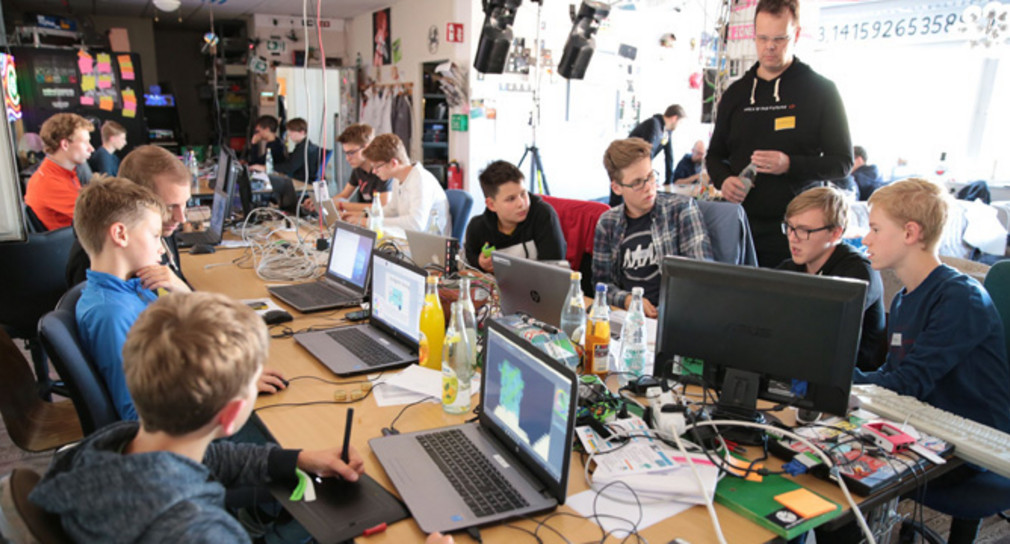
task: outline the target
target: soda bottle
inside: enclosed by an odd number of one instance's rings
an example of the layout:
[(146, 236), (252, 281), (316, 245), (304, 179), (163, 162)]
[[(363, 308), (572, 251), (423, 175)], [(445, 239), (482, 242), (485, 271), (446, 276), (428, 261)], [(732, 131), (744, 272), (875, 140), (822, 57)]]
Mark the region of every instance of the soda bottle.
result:
[(573, 271), (570, 276), (571, 281), (569, 290), (561, 312), (560, 323), (560, 327), (568, 336), (570, 340), (574, 343), (582, 345), (584, 342), (584, 338), (586, 323), (586, 316), (584, 298), (581, 287), (581, 272)]
[(427, 280), (424, 305), (420, 317), (419, 365), (436, 370), (441, 370), (441, 358), (445, 329), (445, 320), (438, 293), (438, 276), (428, 275)]
[(463, 305), (458, 301), (452, 303), (450, 323), (445, 335), (441, 366), (442, 374), (442, 403), (444, 411), (451, 414), (462, 414), (470, 410), (471, 396), (471, 390), (470, 385), (473, 372), (470, 341), (461, 325), (463, 318)]
[(478, 340), (475, 309), (471, 299), (470, 286), (470, 280), (467, 276), (460, 279), (460, 290), (458, 300), (461, 306), (462, 312), (462, 318), (459, 325), (468, 338), (471, 352), (471, 368), (476, 369), (476, 360)]
[(643, 297), (644, 291), (642, 287), (633, 287), (632, 292), (632, 301), (624, 323), (622, 335), (621, 352), (617, 362), (619, 371), (623, 372), (619, 378), (619, 383), (623, 386), (630, 381), (634, 381), (642, 375), (646, 363), (647, 335), (643, 305)]
[(588, 372), (602, 377), (606, 375), (609, 369), (610, 324), (609, 319), (609, 307), (606, 300), (607, 286), (602, 283), (597, 283), (595, 296), (591, 310), (585, 336), (586, 367)]
[(384, 215), (379, 192), (373, 193), (372, 202), (369, 214), (369, 221), (368, 228), (376, 232), (377, 234), (377, 240), (382, 238)]

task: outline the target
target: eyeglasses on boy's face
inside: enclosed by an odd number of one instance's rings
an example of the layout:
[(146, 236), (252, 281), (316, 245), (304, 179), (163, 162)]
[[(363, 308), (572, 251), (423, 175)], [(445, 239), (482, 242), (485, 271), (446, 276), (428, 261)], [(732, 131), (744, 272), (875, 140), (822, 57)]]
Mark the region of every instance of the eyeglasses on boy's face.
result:
[(794, 235), (801, 240), (809, 240), (812, 234), (817, 232), (826, 231), (836, 227), (833, 225), (826, 225), (826, 226), (814, 229), (809, 229), (801, 227), (794, 227), (787, 222), (781, 222), (781, 230), (784, 235), (789, 236)]
[(658, 177), (658, 172), (654, 169), (648, 177), (634, 180), (629, 183), (619, 183), (620, 186), (637, 191), (643, 190), (647, 184), (655, 184)]

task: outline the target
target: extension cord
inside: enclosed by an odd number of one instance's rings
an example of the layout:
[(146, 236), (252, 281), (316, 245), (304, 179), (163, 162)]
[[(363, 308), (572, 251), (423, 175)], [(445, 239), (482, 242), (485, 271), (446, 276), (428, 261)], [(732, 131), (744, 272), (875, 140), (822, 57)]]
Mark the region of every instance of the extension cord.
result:
[(652, 416), (652, 427), (657, 430), (679, 436), (686, 432), (686, 420), (683, 406), (677, 403), (672, 392), (668, 391), (654, 394), (658, 387), (648, 389), (647, 394)]

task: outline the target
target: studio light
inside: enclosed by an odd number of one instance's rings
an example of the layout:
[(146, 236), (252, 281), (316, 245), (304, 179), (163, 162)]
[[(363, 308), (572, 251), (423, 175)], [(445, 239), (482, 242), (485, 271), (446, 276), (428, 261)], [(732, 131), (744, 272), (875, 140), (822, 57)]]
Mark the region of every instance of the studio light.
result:
[(474, 67), (478, 72), (499, 74), (503, 72), (513, 36), (511, 26), (514, 20), (515, 14), (522, 0), (484, 0), (483, 7), (485, 17), (474, 63)]
[(573, 27), (564, 48), (563, 54), (558, 67), (558, 74), (568, 79), (583, 79), (594, 51), (595, 43), (593, 36), (599, 28), (600, 24), (609, 14), (610, 6), (603, 2), (584, 0), (581, 5), (577, 14), (573, 18)]

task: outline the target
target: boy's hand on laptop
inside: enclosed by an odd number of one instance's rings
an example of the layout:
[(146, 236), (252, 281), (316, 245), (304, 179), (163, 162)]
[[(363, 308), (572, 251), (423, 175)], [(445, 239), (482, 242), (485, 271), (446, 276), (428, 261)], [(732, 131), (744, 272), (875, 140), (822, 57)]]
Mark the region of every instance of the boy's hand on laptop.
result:
[[(643, 298), (642, 300), (643, 304), (643, 311), (646, 317), (653, 318), (658, 317), (658, 311), (654, 305), (647, 299)], [(630, 305), (632, 300), (632, 295), (628, 294), (625, 300), (624, 309), (630, 309)]]
[(443, 535), (437, 532), (435, 533), (430, 533), (424, 544), (454, 544), (454, 541), (452, 535)]
[(272, 394), (285, 389), (286, 385), (283, 375), (280, 371), (264, 367), (264, 368), (257, 383), (258, 392), (263, 393)]
[(493, 267), (493, 262), (491, 256), (486, 256), (481, 252), (478, 257), (478, 263), (481, 269), (483, 269), (485, 272), (492, 273), (494, 272)]
[(353, 446), (349, 446), (348, 454), (349, 460), (346, 464), (341, 459), (341, 448), (335, 448), (327, 450), (301, 451), (298, 457), (297, 466), (304, 471), (323, 477), (339, 477), (352, 482), (357, 481), (360, 475), (364, 473), (364, 461)]
[(137, 270), (137, 277), (141, 280), (142, 284), (145, 289), (156, 290), (162, 288), (175, 293), (189, 293), (191, 290), (188, 285), (175, 275), (169, 267), (165, 265), (151, 265)]

